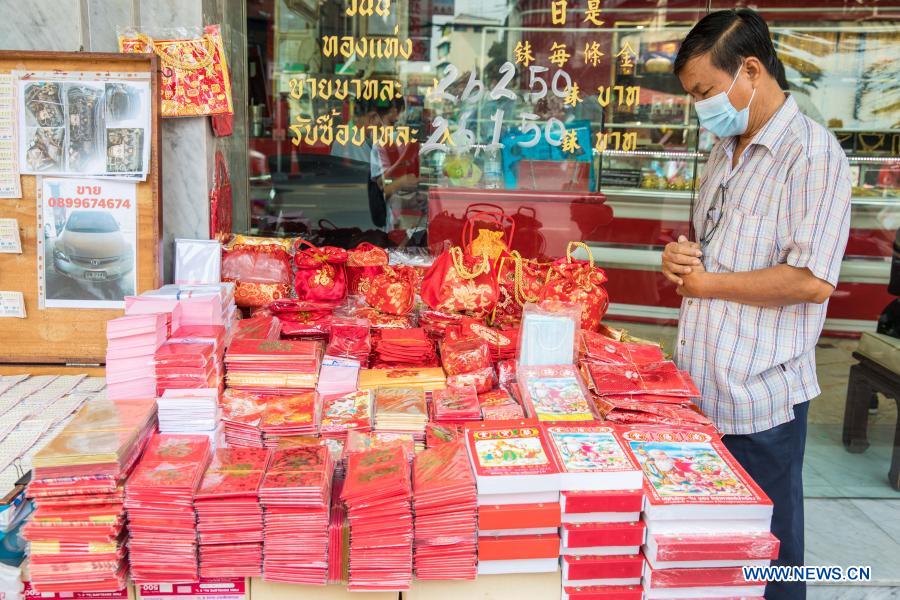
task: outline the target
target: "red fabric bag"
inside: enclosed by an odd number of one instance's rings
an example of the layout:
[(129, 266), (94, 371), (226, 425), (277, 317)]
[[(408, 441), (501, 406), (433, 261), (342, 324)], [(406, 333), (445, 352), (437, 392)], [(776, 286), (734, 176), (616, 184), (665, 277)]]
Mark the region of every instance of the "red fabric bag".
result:
[(235, 283), (235, 301), (238, 306), (244, 308), (257, 308), (265, 306), (275, 300), (290, 297), (291, 269), (291, 241), (287, 239), (235, 235), (223, 249), (222, 268), (222, 281)]
[[(593, 257), (588, 246), (581, 242), (570, 242), (567, 249), (567, 257), (554, 262), (548, 273), (546, 281), (540, 295), (540, 300), (550, 300), (580, 303), (582, 308), (581, 328), (593, 331), (598, 329), (609, 305), (609, 299), (604, 284), (608, 280), (603, 270), (594, 266)], [(581, 247), (587, 252), (589, 260), (573, 260), (572, 255), (572, 247)]]
[(483, 318), (488, 315), (496, 303), (499, 295), (496, 279), (492, 271), (491, 264), (487, 256), (477, 257), (465, 254), (460, 247), (455, 246), (446, 250), (438, 256), (423, 278), (420, 295), (427, 306), (433, 310), (444, 312), (463, 313), (479, 318)]
[[(294, 287), (298, 299), (319, 302), (339, 302), (347, 296), (348, 289), (347, 285), (346, 264), (348, 257), (347, 250), (331, 246), (317, 247), (305, 240), (299, 240), (294, 257), (294, 263), (297, 270), (295, 274)], [(309, 248), (302, 249), (302, 245)]]
[(491, 324), (498, 327), (516, 327), (521, 321), (523, 309), (525, 303), (537, 301), (546, 280), (550, 264), (524, 259), (518, 252), (514, 251), (506, 256), (501, 256), (497, 263), (496, 270), (499, 294), (499, 298), (491, 317)]
[(389, 257), (385, 250), (368, 242), (362, 242), (354, 249), (348, 252), (347, 269), (349, 295), (365, 295), (373, 278), (381, 273), (388, 264)]
[(382, 272), (371, 279), (365, 297), (368, 305), (383, 313), (394, 315), (406, 315), (411, 311), (414, 305), (418, 280), (418, 274), (414, 268), (407, 266), (384, 266)]

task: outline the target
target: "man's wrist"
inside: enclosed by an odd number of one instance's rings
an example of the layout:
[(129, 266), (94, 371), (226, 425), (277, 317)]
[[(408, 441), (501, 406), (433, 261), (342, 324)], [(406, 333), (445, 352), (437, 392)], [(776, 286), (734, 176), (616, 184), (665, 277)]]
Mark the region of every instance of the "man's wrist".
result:
[(710, 298), (714, 297), (715, 281), (715, 274), (704, 271), (696, 271), (694, 274), (695, 279), (694, 286), (697, 296), (703, 298)]

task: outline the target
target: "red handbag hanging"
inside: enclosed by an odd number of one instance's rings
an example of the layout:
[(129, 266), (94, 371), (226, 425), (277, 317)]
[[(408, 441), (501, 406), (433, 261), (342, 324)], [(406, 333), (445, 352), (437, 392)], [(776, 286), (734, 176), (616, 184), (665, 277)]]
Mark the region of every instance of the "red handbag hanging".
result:
[[(595, 330), (599, 328), (601, 320), (606, 313), (609, 305), (608, 295), (603, 284), (608, 280), (603, 269), (595, 267), (593, 257), (587, 245), (581, 242), (570, 242), (567, 248), (567, 257), (554, 262), (547, 275), (546, 281), (540, 295), (540, 300), (552, 300), (578, 303), (582, 305), (581, 329)], [(582, 247), (589, 257), (588, 261), (572, 259), (572, 247)]]
[[(347, 296), (347, 287), (346, 264), (348, 255), (346, 250), (331, 246), (317, 247), (305, 240), (299, 240), (294, 257), (294, 263), (297, 270), (295, 274), (294, 286), (298, 299), (323, 302), (339, 302)], [(309, 248), (301, 249), (305, 245)]]
[(215, 167), (213, 188), (210, 192), (209, 223), (209, 233), (210, 239), (217, 239), (223, 242), (230, 236), (232, 229), (232, 189), (226, 161), (221, 151), (217, 151), (215, 155)]

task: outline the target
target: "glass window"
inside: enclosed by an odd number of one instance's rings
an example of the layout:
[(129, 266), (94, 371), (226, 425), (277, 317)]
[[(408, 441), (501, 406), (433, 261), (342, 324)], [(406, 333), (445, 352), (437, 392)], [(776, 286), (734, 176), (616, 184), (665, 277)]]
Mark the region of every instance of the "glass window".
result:
[[(528, 258), (546, 260), (564, 255), (568, 241), (584, 240), (609, 276), (610, 319), (642, 337), (661, 339), (672, 349), (680, 297), (659, 271), (661, 249), (682, 234), (686, 236), (697, 185), (715, 137), (698, 127), (692, 105), (672, 70), (681, 39), (707, 11), (734, 7), (734, 3), (698, 1), (504, 0), (353, 0), (332, 3), (309, 0), (248, 0), (250, 120), (251, 228), (256, 234), (303, 235), (315, 242), (351, 247), (365, 240), (384, 246), (420, 246), (436, 250), (461, 240), (464, 221), (476, 210), (494, 211), (516, 227), (512, 246)], [(874, 415), (864, 418), (871, 448), (851, 455), (842, 447), (848, 384), (862, 332), (875, 332), (879, 317), (895, 296), (888, 292), (892, 253), (900, 221), (900, 63), (896, 59), (900, 2), (861, 3), (764, 0), (753, 4), (768, 21), (783, 69), (782, 87), (793, 95), (804, 114), (833, 130), (849, 159), (853, 181), (852, 230), (838, 288), (830, 302), (826, 331), (816, 350), (823, 395), (811, 405), (807, 487), (808, 495), (880, 496), (896, 494), (887, 484), (897, 404), (875, 395), (869, 401)], [(863, 448), (857, 421), (857, 437), (847, 443), (856, 453)]]

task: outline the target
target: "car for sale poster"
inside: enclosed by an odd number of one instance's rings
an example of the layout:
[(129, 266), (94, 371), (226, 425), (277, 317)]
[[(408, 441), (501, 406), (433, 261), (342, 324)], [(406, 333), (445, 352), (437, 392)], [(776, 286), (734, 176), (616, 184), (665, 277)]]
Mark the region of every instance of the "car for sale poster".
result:
[(38, 202), (38, 264), (41, 293), (41, 308), (124, 308), (124, 297), (136, 293), (136, 183), (103, 179), (46, 178), (42, 180)]

